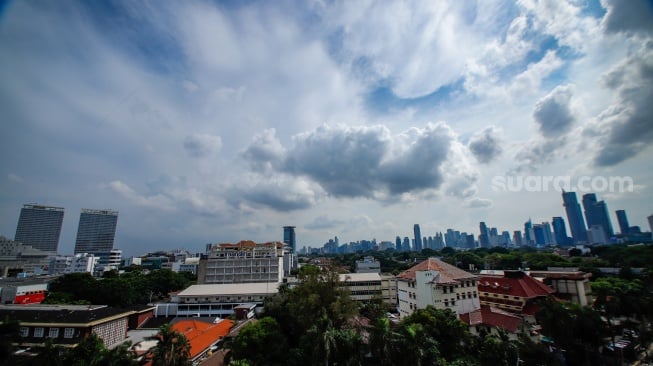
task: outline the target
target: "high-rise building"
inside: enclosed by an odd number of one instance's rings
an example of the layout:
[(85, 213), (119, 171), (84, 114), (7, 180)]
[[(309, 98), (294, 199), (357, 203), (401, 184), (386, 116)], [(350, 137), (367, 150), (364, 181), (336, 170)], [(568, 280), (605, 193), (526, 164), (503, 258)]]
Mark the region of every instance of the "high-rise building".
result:
[(414, 224), (414, 229), (415, 251), (420, 251), (423, 249), (420, 228), (419, 224)]
[(479, 235), (479, 243), (481, 247), (489, 247), (489, 232), (485, 222), (480, 222), (479, 225), (480, 234)]
[(535, 236), (531, 219), (529, 217), (529, 219), (524, 225), (524, 245), (531, 245), (535, 244)]
[(33, 204), (25, 204), (21, 210), (14, 240), (42, 251), (55, 252), (57, 251), (62, 225), (64, 214), (64, 209), (60, 207), (56, 207)]
[(556, 243), (560, 245), (566, 245), (571, 244), (569, 239), (570, 239), (567, 235), (565, 223), (564, 219), (561, 217), (552, 217), (552, 224)]
[(574, 243), (587, 242), (587, 230), (583, 218), (581, 209), (575, 192), (566, 192), (562, 190), (563, 205), (565, 208), (571, 233)]
[(401, 240), (400, 236), (396, 236), (395, 245), (395, 250), (397, 251), (402, 251)]
[(609, 217), (607, 205), (604, 201), (597, 201), (596, 194), (592, 193), (583, 195), (583, 206), (588, 228), (595, 225), (602, 227), (605, 232), (607, 239), (615, 235), (612, 227), (611, 221)]
[[(283, 243), (290, 247), (292, 252), (292, 253), (296, 253), (296, 245), (295, 226), (284, 226), (283, 229), (283, 234), (284, 232), (283, 239)], [(338, 243), (336, 243), (337, 247)]]
[(404, 237), (403, 240), (402, 250), (405, 251), (411, 251), (410, 241), (409, 237)]
[(523, 242), (522, 241), (522, 236), (521, 231), (517, 230), (516, 229), (513, 233), (513, 242), (516, 247), (522, 246)]
[(616, 214), (618, 221), (620, 229), (620, 233), (623, 235), (627, 235), (629, 232), (629, 228), (630, 228), (627, 216), (625, 210), (616, 210)]
[(651, 232), (653, 232), (653, 215), (651, 215), (647, 217), (648, 222), (649, 226)]
[(80, 217), (76, 240), (74, 254), (85, 253), (110, 253), (113, 248), (117, 224), (118, 215), (118, 211), (108, 210), (104, 210), (82, 209)]

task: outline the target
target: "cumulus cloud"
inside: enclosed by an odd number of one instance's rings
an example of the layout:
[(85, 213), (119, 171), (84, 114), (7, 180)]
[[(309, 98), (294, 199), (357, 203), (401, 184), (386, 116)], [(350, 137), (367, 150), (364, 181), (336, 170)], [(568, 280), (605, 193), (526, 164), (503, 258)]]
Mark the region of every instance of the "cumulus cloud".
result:
[(465, 207), (472, 208), (478, 208), (489, 207), (492, 205), (492, 201), (493, 200), (476, 197), (473, 198), (466, 201), (465, 202)]
[(251, 204), (257, 207), (264, 207), (279, 211), (290, 211), (309, 208), (315, 205), (319, 198), (323, 196), (323, 192), (319, 188), (300, 178), (288, 176), (283, 174), (272, 177), (263, 177), (259, 175), (253, 174), (244, 177), (228, 190), (228, 200), (233, 207), (238, 207), (244, 204)]
[(601, 0), (602, 6), (608, 10), (602, 21), (602, 25), (605, 31), (609, 33), (615, 33), (624, 32), (628, 33), (645, 31), (649, 32), (653, 31), (653, 6), (650, 1), (644, 0), (633, 0), (629, 1), (611, 0)]
[(498, 129), (494, 126), (490, 126), (472, 136), (468, 144), (468, 148), (479, 162), (485, 164), (492, 162), (502, 153), (501, 141)]
[(252, 170), (257, 171), (268, 171), (279, 164), (283, 158), (285, 150), (281, 143), (277, 138), (275, 128), (264, 130), (261, 134), (257, 134), (250, 145), (245, 150), (241, 151), (241, 156), (249, 163)]
[(575, 121), (575, 117), (571, 109), (570, 103), (573, 93), (571, 86), (565, 85), (556, 87), (552, 92), (537, 102), (533, 114), (534, 120), (538, 125), (540, 133), (547, 138), (553, 138), (567, 134), (571, 129)]
[(187, 136), (184, 140), (183, 145), (186, 151), (193, 157), (204, 157), (209, 155), (214, 152), (219, 150), (222, 145), (222, 140), (220, 136), (207, 134), (195, 134)]
[(606, 74), (603, 79), (604, 85), (608, 88), (615, 91), (617, 95), (615, 103), (604, 110), (598, 118), (596, 125), (590, 127), (591, 133), (586, 134), (600, 135), (597, 146), (599, 150), (594, 159), (594, 164), (598, 166), (609, 166), (617, 164), (634, 156), (649, 146), (653, 141), (653, 130), (650, 125), (653, 120), (653, 75), (653, 39), (644, 44), (640, 50), (629, 57)]

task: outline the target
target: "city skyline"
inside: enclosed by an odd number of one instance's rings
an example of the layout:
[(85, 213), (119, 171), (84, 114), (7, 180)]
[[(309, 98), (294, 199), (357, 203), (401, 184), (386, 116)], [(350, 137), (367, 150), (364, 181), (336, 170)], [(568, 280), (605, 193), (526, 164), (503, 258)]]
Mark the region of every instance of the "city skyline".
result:
[[(605, 0), (536, 2), (500, 0), (485, 2), (263, 2), (161, 1), (154, 4), (125, 1), (41, 3), (29, 0), (0, 5), (0, 111), (3, 139), (0, 175), (0, 234), (11, 238), (17, 225), (19, 207), (28, 202), (64, 207), (70, 213), (86, 207), (111, 207), (120, 211), (120, 224), (114, 243), (128, 255), (162, 248), (201, 247), (208, 242), (283, 240), (281, 226), (296, 225), (298, 246), (319, 245), (336, 234), (343, 242), (375, 237), (394, 241), (396, 236), (414, 238), (413, 225), (419, 222), (422, 235), (450, 227), (478, 235), (479, 222), (514, 232), (531, 216), (533, 225), (559, 217), (568, 218), (560, 204), (560, 182), (568, 178), (580, 198), (591, 191), (607, 202), (615, 229), (614, 209), (626, 209), (630, 225), (646, 228), (653, 195), (651, 108), (653, 53), (653, 10), (650, 2)], [(64, 219), (58, 249), (67, 254), (75, 249), (76, 222)], [(601, 184), (621, 177), (633, 183), (624, 190)], [(524, 183), (516, 190), (511, 176)]]

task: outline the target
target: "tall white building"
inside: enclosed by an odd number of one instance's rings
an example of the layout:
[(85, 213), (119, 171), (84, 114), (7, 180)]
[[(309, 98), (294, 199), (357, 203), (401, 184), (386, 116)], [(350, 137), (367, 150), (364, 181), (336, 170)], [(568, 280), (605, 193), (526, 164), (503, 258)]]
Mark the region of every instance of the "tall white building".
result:
[(284, 243), (279, 242), (257, 243), (250, 241), (241, 241), (234, 244), (229, 243), (217, 244), (212, 246), (208, 255), (201, 257), (198, 268), (198, 284), (254, 283), (259, 282), (281, 282), (284, 275)]
[(435, 258), (430, 258), (397, 275), (397, 295), (399, 303), (400, 316), (405, 317), (411, 314), (416, 310), (425, 308), (429, 305), (439, 309), (450, 309), (458, 314), (468, 313), (480, 309), (480, 302), (478, 297), (477, 276)]
[(93, 273), (98, 263), (100, 258), (88, 253), (80, 253), (73, 256), (70, 265), (66, 271), (66, 273), (82, 273), (84, 272)]

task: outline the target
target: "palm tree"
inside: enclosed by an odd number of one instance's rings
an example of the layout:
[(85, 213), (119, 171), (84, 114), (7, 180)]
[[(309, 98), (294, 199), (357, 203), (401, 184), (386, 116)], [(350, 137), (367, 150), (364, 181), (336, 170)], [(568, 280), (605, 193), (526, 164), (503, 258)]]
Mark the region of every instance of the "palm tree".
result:
[(176, 331), (172, 330), (171, 324), (165, 324), (159, 328), (159, 333), (151, 339), (159, 340), (152, 352), (153, 365), (174, 366), (188, 365), (190, 360), (190, 344), (184, 335)]

